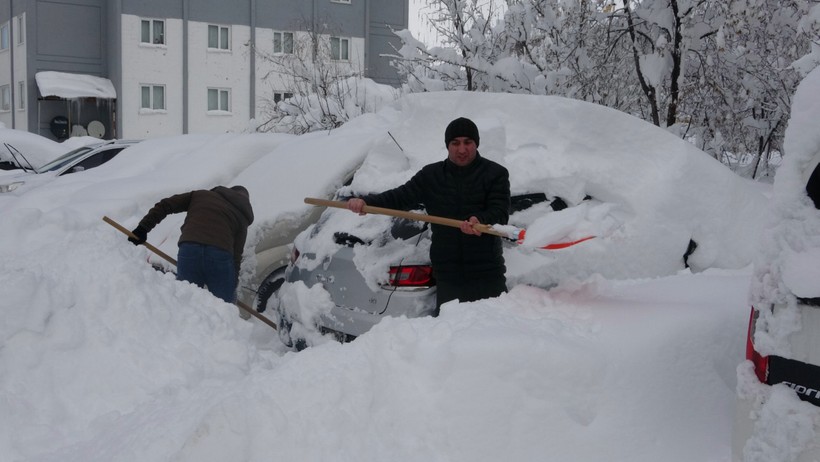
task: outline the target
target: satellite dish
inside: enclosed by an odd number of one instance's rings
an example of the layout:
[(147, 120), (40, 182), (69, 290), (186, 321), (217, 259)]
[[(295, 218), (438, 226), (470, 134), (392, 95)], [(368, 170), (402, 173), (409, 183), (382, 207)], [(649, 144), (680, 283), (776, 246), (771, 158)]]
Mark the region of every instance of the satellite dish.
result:
[(69, 123), (68, 119), (64, 116), (56, 116), (51, 120), (50, 125), (50, 129), (53, 135), (59, 140), (63, 139), (68, 138), (69, 130)]
[(71, 135), (72, 137), (81, 136), (86, 136), (89, 134), (88, 133), (85, 128), (82, 125), (76, 124), (72, 126)]
[(87, 129), (88, 135), (94, 137), (101, 139), (105, 134), (105, 126), (101, 122), (97, 120), (93, 120), (88, 124)]

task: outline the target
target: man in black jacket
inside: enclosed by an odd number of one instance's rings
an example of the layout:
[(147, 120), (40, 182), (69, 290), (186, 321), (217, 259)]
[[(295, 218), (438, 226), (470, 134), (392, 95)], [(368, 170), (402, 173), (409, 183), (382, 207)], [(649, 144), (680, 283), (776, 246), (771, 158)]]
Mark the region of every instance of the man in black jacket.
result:
[(432, 241), (430, 255), (434, 276), (437, 282), (437, 307), (433, 315), (438, 314), (441, 305), (449, 300), (472, 301), (497, 296), (506, 291), (505, 266), (500, 237), (481, 233), (472, 227), (476, 224), (507, 224), (510, 206), (509, 174), (506, 168), (480, 156), (477, 150), (480, 140), (478, 129), (472, 121), (462, 117), (452, 121), (445, 130), (445, 142), (448, 152), (448, 158), (425, 166), (405, 184), (382, 193), (351, 199), (346, 203), (349, 209), (361, 215), (364, 205), (407, 210), (422, 204), (428, 214), (463, 220), (460, 229), (432, 224)]
[(145, 243), (148, 233), (169, 214), (188, 212), (180, 231), (176, 279), (187, 281), (208, 289), (214, 295), (231, 304), (236, 300), (236, 290), (241, 260), (247, 235), (247, 230), (254, 218), (247, 189), (242, 186), (225, 187), (218, 186), (209, 190), (197, 190), (172, 196), (159, 201), (149, 211), (132, 232), (137, 237), (128, 239), (136, 245)]

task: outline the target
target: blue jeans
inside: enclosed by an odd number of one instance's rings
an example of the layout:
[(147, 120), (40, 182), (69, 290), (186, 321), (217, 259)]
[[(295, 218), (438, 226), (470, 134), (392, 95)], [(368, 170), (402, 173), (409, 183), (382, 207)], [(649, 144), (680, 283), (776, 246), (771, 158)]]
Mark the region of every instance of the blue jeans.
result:
[(235, 293), (237, 281), (233, 255), (227, 251), (213, 246), (189, 242), (184, 242), (179, 244), (176, 279), (190, 282), (200, 287), (206, 287), (215, 296), (229, 303), (233, 303), (236, 299)]

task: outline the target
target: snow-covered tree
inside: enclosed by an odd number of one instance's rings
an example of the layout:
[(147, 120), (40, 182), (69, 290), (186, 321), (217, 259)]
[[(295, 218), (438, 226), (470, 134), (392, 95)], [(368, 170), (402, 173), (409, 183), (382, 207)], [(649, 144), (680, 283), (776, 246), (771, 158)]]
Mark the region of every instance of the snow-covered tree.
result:
[(817, 40), (817, 33), (799, 26), (810, 11), (811, 3), (806, 1), (756, 0), (735, 0), (731, 2), (714, 2), (710, 7), (720, 20), (713, 32), (703, 37), (700, 51), (687, 63), (686, 92), (682, 107), (688, 118), (689, 131), (683, 130), (684, 135), (693, 135), (700, 147), (729, 165), (747, 169), (743, 173), (752, 178), (768, 174), (768, 161), (771, 154), (782, 152), (782, 139), (790, 111), (792, 94), (805, 72), (792, 65), (809, 52), (811, 42)]
[(768, 157), (780, 150), (791, 98), (799, 79), (818, 64), (820, 9), (815, 0), (634, 0), (621, 3), (610, 0), (508, 0), (501, 2), (470, 0), (429, 0), (432, 24), (442, 40), (440, 46), (430, 47), (416, 40), (406, 30), (399, 33), (404, 45), (395, 56), (396, 67), (407, 77), (410, 91), (453, 89), (561, 95), (602, 104), (640, 117), (691, 141), (745, 175), (756, 177), (767, 174)]
[[(287, 52), (268, 53), (258, 49), (254, 51), (260, 61), (265, 62), (268, 70), (263, 79), (270, 87), (262, 101), (260, 109), (261, 116), (257, 122), (256, 131), (274, 131), (300, 134), (318, 130), (326, 130), (335, 128), (352, 118), (368, 112), (375, 112), (386, 101), (393, 101), (399, 93), (391, 87), (380, 85), (364, 77), (362, 68), (354, 64), (362, 60), (352, 57), (349, 61), (331, 60), (334, 44), (328, 31), (322, 33), (304, 32), (288, 35)], [(287, 93), (276, 91), (277, 87), (287, 89)]]

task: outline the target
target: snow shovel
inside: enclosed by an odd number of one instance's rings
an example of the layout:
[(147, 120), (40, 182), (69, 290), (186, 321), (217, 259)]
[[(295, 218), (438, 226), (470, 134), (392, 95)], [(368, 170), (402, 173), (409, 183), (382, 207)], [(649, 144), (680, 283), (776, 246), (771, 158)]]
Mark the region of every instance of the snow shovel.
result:
[[(271, 327), (275, 330), (277, 329), (276, 324), (266, 317), (262, 315), (239, 299), (235, 303), (237, 307), (260, 320)], [(104, 221), (123, 233), (127, 236), (137, 238), (131, 231), (119, 224), (111, 218), (104, 216), (102, 221)], [(176, 260), (166, 254), (148, 242), (144, 242), (143, 245), (150, 250), (167, 261), (176, 266)]]
[[(365, 206), (362, 212), (384, 215), (453, 227), (460, 228), (462, 221), (454, 219), (392, 209), (372, 206)], [(495, 229), (491, 225), (483, 224), (477, 224), (473, 226), (479, 232), (493, 235), (512, 240), (519, 244), (524, 242), (526, 231), (525, 229), (515, 229), (515, 231), (509, 233)], [(311, 205), (347, 209), (347, 204), (343, 201), (336, 201), (313, 198), (305, 198), (304, 202)], [(556, 250), (566, 248), (593, 238), (596, 236), (587, 236), (576, 240), (549, 244), (537, 248), (549, 250)]]

